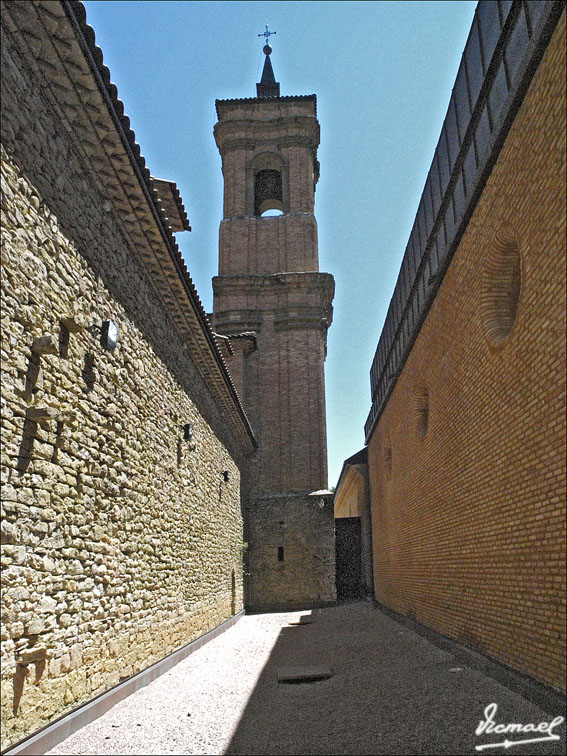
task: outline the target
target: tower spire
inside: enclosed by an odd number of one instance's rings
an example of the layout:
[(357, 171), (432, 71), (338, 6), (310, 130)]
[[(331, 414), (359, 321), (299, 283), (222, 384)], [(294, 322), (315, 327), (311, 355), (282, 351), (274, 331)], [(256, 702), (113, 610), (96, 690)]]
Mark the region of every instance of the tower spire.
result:
[(263, 51), (266, 56), (262, 75), (260, 83), (256, 85), (258, 98), (273, 97), (280, 97), (280, 83), (276, 82), (270, 58), (272, 47), (268, 44), (269, 36), (277, 32), (270, 32), (267, 23), (264, 32), (257, 35), (265, 37), (266, 43), (263, 48)]

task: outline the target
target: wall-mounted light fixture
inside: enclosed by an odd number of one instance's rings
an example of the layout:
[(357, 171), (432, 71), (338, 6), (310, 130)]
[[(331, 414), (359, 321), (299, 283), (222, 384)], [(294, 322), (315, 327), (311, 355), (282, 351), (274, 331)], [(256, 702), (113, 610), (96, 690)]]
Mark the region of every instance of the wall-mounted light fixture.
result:
[(184, 440), (189, 441), (193, 440), (193, 423), (188, 423), (184, 425), (183, 426), (183, 436)]
[(102, 323), (101, 332), (101, 344), (107, 351), (112, 351), (116, 348), (118, 337), (118, 325), (112, 320), (107, 320)]
[(224, 482), (228, 482), (229, 480), (229, 471), (224, 471), (222, 474)]

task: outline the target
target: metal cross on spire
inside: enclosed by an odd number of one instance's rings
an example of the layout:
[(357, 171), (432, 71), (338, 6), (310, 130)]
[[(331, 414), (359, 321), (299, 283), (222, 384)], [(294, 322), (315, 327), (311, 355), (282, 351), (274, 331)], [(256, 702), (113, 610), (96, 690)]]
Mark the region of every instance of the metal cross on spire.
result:
[(264, 35), (266, 44), (269, 44), (269, 36), (273, 34), (276, 34), (278, 32), (273, 32), (269, 31), (269, 26), (267, 23), (265, 26), (265, 30), (263, 33), (256, 35), (259, 36), (259, 37)]
[(277, 32), (270, 32), (268, 24), (266, 24), (264, 33), (258, 35), (258, 37), (264, 36), (265, 40), (263, 51), (266, 57), (264, 63), (261, 81), (257, 85), (257, 98), (272, 97), (280, 97), (280, 84), (276, 82), (270, 58), (273, 49), (269, 43), (269, 36)]

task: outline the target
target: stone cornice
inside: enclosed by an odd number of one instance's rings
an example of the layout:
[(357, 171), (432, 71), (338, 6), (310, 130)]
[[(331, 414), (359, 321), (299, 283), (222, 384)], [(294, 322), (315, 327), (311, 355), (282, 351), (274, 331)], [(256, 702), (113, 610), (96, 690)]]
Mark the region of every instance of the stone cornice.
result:
[(229, 291), (247, 291), (257, 293), (258, 289), (286, 287), (286, 290), (292, 289), (303, 290), (307, 288), (311, 290), (319, 290), (328, 294), (331, 300), (334, 294), (334, 278), (331, 274), (323, 272), (283, 272), (274, 274), (258, 275), (237, 275), (217, 276), (213, 278), (213, 288), (215, 293), (225, 293)]
[[(329, 273), (309, 272), (252, 276), (225, 276), (212, 278), (215, 297), (250, 296), (256, 309), (234, 309), (215, 311), (214, 319), (216, 330), (225, 334), (238, 329), (251, 329), (260, 332), (264, 320), (272, 322), (276, 331), (313, 329), (322, 331), (325, 335), (332, 322), (333, 314), (334, 278)], [(294, 294), (299, 294), (304, 301), (309, 301), (310, 305), (301, 305), (294, 302)]]
[[(274, 143), (274, 139), (251, 139), (247, 137), (240, 138), (228, 139), (224, 141), (217, 139), (217, 144), (220, 150), (224, 153), (229, 151), (242, 150), (256, 150), (264, 144), (271, 147)], [(276, 147), (280, 149), (296, 146), (303, 147), (314, 150), (318, 147), (319, 139), (311, 138), (304, 136), (296, 135), (298, 136), (285, 136), (278, 139)]]
[(306, 104), (313, 103), (313, 112), (316, 117), (317, 113), (317, 102), (315, 93), (310, 95), (285, 96), (266, 98), (241, 98), (220, 100), (216, 100), (215, 103), (217, 118), (221, 119), (223, 113), (230, 109), (234, 109), (236, 107), (254, 105), (252, 106), (260, 105), (265, 109), (281, 103), (285, 104), (293, 102), (297, 103)]
[(239, 310), (222, 311), (214, 313), (213, 318), (216, 330), (224, 336), (232, 336), (239, 332), (252, 332), (257, 333), (261, 331), (262, 325), (262, 314), (256, 310), (238, 309)]
[(284, 148), (294, 146), (301, 146), (316, 150), (320, 141), (320, 127), (318, 121), (312, 116), (305, 116), (287, 117), (283, 116), (273, 120), (239, 119), (221, 121), (214, 125), (214, 134), (216, 143), (221, 153), (227, 150), (242, 149), (259, 150), (263, 144), (270, 145), (277, 144), (278, 148)]
[[(250, 296), (257, 309), (253, 311), (228, 311), (224, 316), (222, 311), (215, 312), (215, 324), (222, 322), (224, 327), (229, 313), (233, 313), (241, 327), (260, 329), (262, 317), (267, 317), (268, 312), (273, 313), (275, 318), (274, 326), (282, 329), (287, 326), (295, 328), (322, 328), (326, 331), (332, 322), (333, 313), (332, 302), (334, 295), (334, 279), (331, 274), (316, 272), (294, 272), (265, 275), (246, 275), (217, 276), (213, 278), (213, 288), (215, 297)], [(305, 301), (309, 301), (313, 304), (306, 308), (290, 301), (296, 293)], [(265, 315), (258, 315), (263, 311)]]
[(315, 220), (315, 216), (311, 213), (303, 212), (293, 212), (291, 213), (286, 213), (280, 216), (275, 216), (272, 218), (264, 218), (253, 215), (242, 215), (226, 217), (221, 220), (221, 225), (235, 221), (253, 221), (257, 223), (266, 223), (267, 219), (270, 222), (278, 221), (281, 219), (301, 217), (308, 218)]
[(292, 330), (321, 330), (326, 332), (330, 325), (329, 318), (322, 316), (319, 308), (292, 308), (283, 311), (279, 309), (275, 312), (274, 321), (274, 329), (277, 331)]
[(83, 5), (75, 0), (52, 2), (32, 1), (24, 3), (6, 3), (3, 8), (3, 22), (26, 62), (40, 83), (43, 91), (85, 163), (92, 167), (92, 176), (101, 196), (110, 201), (116, 222), (120, 224), (132, 250), (148, 273), (158, 297), (163, 301), (180, 335), (188, 345), (191, 357), (223, 412), (243, 452), (249, 453), (256, 445), (254, 436), (198, 295), (175, 240), (172, 229), (126, 115), (95, 38), (92, 28), (86, 24), (86, 14)]

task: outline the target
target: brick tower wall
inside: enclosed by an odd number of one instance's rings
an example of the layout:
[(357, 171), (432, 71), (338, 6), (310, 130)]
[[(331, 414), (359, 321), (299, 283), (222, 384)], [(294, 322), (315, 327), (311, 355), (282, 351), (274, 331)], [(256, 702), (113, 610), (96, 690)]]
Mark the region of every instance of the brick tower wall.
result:
[[(287, 274), (268, 276), (214, 278), (216, 301), (222, 301), (222, 311), (215, 313), (215, 327), (222, 333), (234, 333), (238, 330), (255, 330), (257, 337), (257, 348), (242, 361), (240, 350), (228, 364), (240, 373), (244, 362), (243, 401), (257, 437), (259, 448), (249, 465), (249, 489), (251, 494), (269, 494), (287, 492), (309, 492), (327, 488), (326, 428), (324, 378), (327, 321), (321, 317), (333, 292), (334, 286), (332, 276), (325, 274)], [(267, 223), (279, 218), (261, 219)]]
[[(219, 233), (219, 276), (214, 279), (214, 330), (224, 335), (254, 331), (257, 349), (244, 353), (234, 339), (235, 355), (229, 362), (259, 446), (247, 466), (245, 477), (246, 490), (245, 525), (249, 579), (247, 606), (255, 608), (334, 602), (334, 531), (332, 506), (324, 496), (309, 496), (327, 488), (327, 462), (324, 371), (327, 329), (332, 321), (333, 276), (318, 272), (317, 224), (314, 215), (314, 191), (319, 172), (316, 157), (319, 135), (314, 96), (300, 97), (220, 101), (215, 135), (221, 154), (225, 187), (224, 214)], [(257, 174), (264, 170), (279, 174), (281, 184), (278, 208), (283, 214), (276, 217), (259, 217)]]

